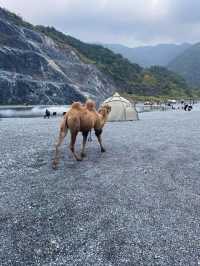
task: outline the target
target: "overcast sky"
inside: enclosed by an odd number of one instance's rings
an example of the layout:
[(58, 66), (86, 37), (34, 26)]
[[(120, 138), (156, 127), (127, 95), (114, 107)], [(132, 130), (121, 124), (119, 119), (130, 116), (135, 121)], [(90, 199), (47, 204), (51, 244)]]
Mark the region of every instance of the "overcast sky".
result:
[(134, 47), (135, 46), (162, 43), (170, 43), (195, 42), (200, 41), (200, 0), (0, 0), (0, 6), (4, 7), (21, 15), (26, 20), (35, 24), (39, 24), (53, 26), (64, 32), (87, 42), (118, 43)]

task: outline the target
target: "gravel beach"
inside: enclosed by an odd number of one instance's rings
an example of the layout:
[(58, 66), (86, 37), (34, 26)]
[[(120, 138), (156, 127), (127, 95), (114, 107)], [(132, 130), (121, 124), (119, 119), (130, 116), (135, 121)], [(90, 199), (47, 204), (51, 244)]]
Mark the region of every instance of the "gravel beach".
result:
[[(94, 265), (110, 266), (143, 265), (200, 265), (200, 111), (185, 112), (181, 111), (172, 112), (154, 112), (140, 114), (140, 120), (136, 122), (107, 123), (104, 131), (103, 138), (107, 152), (102, 155), (94, 135), (92, 142), (87, 144), (87, 157), (81, 162), (75, 162), (67, 146), (68, 138), (62, 149), (62, 156), (58, 170), (52, 170), (51, 165), (54, 148), (54, 144), (58, 134), (58, 128), (61, 118), (44, 119), (40, 118), (13, 118), (0, 120), (0, 248), (0, 265), (57, 265)], [(81, 134), (76, 148), (80, 151)]]

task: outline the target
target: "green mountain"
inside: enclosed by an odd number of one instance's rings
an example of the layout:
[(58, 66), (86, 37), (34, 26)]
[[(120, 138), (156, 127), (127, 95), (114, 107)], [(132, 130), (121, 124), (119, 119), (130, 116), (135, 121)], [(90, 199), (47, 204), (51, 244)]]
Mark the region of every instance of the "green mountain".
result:
[(137, 64), (132, 63), (123, 57), (100, 45), (88, 44), (74, 38), (59, 31), (52, 27), (34, 26), (9, 11), (0, 8), (0, 104), (6, 104), (29, 103), (34, 104), (69, 103), (75, 100), (83, 100), (89, 96), (100, 102), (115, 91), (137, 95), (148, 96), (185, 97), (189, 96), (191, 92), (188, 88), (186, 83), (181, 77), (162, 67), (153, 67), (149, 69), (143, 68)]
[(70, 36), (64, 34), (51, 27), (36, 26), (36, 28), (59, 43), (67, 44), (75, 48), (79, 55), (83, 61), (89, 63), (94, 64), (102, 71), (107, 75), (112, 78), (117, 86), (118, 90), (122, 92), (127, 92), (131, 94), (151, 96), (157, 96), (161, 95), (177, 97), (186, 96), (191, 95), (186, 83), (182, 77), (170, 71), (163, 67), (155, 66), (148, 69), (143, 68), (137, 64), (132, 63), (118, 54), (113, 53), (111, 50), (100, 45), (90, 44), (85, 43)]
[(110, 49), (114, 52), (120, 54), (129, 60), (134, 63), (137, 63), (144, 67), (149, 67), (153, 65), (167, 66), (169, 63), (171, 61), (191, 46), (191, 44), (185, 43), (179, 45), (173, 44), (160, 44), (153, 46), (145, 46), (132, 48), (124, 46), (125, 45), (115, 44), (106, 44), (103, 46)]
[(195, 87), (200, 88), (200, 43), (197, 43), (188, 49), (169, 63), (168, 68), (173, 71), (183, 76), (190, 85)]

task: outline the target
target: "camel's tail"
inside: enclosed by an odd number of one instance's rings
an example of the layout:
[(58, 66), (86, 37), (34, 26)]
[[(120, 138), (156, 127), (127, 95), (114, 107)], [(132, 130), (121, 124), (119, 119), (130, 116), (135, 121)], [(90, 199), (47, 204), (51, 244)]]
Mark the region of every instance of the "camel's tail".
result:
[(61, 131), (66, 132), (67, 135), (68, 127), (68, 121), (67, 123), (68, 117), (68, 113), (66, 113), (61, 124), (60, 129), (60, 133)]

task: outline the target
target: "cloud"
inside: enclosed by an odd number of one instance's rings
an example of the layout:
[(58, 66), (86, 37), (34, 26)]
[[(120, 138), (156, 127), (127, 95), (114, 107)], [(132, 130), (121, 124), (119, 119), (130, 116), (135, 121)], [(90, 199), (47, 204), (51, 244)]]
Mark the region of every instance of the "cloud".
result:
[(89, 42), (120, 43), (132, 46), (143, 44), (153, 44), (163, 42), (195, 42), (200, 40), (200, 0), (120, 0), (36, 0), (32, 1), (22, 0), (0, 0), (1, 5), (19, 14), (32, 23), (37, 24), (52, 25), (62, 31)]

